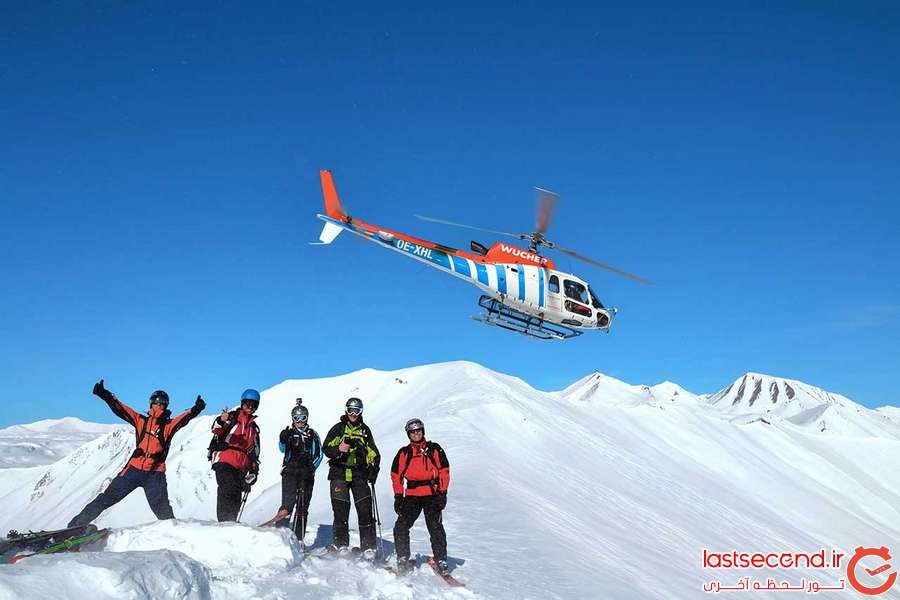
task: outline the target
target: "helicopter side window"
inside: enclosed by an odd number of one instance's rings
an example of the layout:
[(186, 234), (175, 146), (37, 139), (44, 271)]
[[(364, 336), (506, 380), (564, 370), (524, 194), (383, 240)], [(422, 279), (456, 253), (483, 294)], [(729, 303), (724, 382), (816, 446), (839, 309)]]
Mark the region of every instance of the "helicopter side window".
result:
[(549, 280), (549, 291), (555, 293), (559, 293), (560, 290), (559, 285), (559, 280), (556, 275), (552, 275)]
[(579, 283), (569, 280), (564, 280), (565, 297), (578, 301), (583, 304), (588, 304), (588, 295), (585, 286)]

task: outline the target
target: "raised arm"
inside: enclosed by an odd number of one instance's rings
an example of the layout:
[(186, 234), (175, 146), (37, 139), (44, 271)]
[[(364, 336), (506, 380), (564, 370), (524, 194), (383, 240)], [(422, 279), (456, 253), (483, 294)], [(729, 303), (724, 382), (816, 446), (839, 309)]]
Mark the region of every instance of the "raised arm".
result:
[(137, 428), (140, 424), (143, 417), (131, 408), (125, 405), (118, 400), (115, 395), (104, 387), (104, 380), (102, 379), (93, 386), (93, 394), (105, 401), (115, 415)]
[(193, 407), (174, 417), (166, 427), (166, 436), (169, 440), (180, 429), (186, 425), (204, 410), (206, 405), (201, 396), (198, 395)]

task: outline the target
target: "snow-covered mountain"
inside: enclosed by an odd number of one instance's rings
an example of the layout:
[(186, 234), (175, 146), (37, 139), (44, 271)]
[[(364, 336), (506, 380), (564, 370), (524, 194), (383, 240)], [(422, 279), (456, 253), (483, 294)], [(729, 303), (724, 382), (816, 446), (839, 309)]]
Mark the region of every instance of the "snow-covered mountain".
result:
[[(745, 575), (795, 579), (816, 577), (827, 586), (846, 575), (836, 571), (792, 570), (712, 572), (701, 567), (702, 550), (810, 550), (834, 547), (850, 554), (858, 545), (889, 545), (900, 537), (900, 435), (897, 421), (884, 411), (871, 411), (846, 399), (791, 380), (765, 378), (751, 406), (756, 384), (750, 373), (738, 399), (738, 384), (711, 396), (698, 396), (670, 382), (652, 386), (631, 385), (597, 372), (558, 392), (541, 392), (521, 380), (464, 361), (383, 372), (368, 369), (333, 378), (287, 381), (263, 392), (258, 421), (263, 435), (262, 471), (244, 513), (244, 523), (260, 523), (275, 514), (280, 502), (278, 432), (287, 425), (294, 399), (303, 396), (312, 426), (323, 434), (338, 419), (347, 396), (359, 396), (384, 458), (377, 490), (386, 547), (392, 548), (392, 494), (386, 475), (395, 451), (407, 442), (402, 427), (411, 416), (424, 419), (427, 436), (445, 447), (453, 469), (445, 522), (454, 573), (469, 585), (465, 590), (452, 589), (428, 572), (402, 583), (381, 571), (353, 564), (294, 556), (289, 536), (238, 525), (205, 524), (215, 516), (215, 481), (205, 457), (213, 415), (202, 415), (176, 436), (168, 463), (169, 491), (177, 517), (196, 520), (137, 526), (154, 519), (139, 491), (100, 517), (98, 524), (125, 528), (100, 556), (73, 555), (32, 559), (32, 565), (0, 566), (0, 595), (30, 596), (49, 582), (58, 592), (91, 572), (103, 585), (94, 597), (192, 597), (543, 598), (701, 598), (703, 584), (713, 578), (734, 581)], [(133, 448), (134, 435), (119, 429), (90, 442), (50, 466), (4, 470), (0, 483), (0, 530), (61, 527), (117, 473)], [(320, 468), (313, 497), (308, 541), (328, 542), (331, 518), (325, 468)], [(152, 592), (160, 570), (168, 569), (177, 585), (159, 596)], [(413, 550), (428, 553), (427, 534), (421, 521), (412, 532)], [(798, 418), (818, 406), (827, 406), (816, 419)], [(242, 552), (270, 562), (258, 570)], [(772, 380), (779, 392), (775, 402), (766, 393)], [(822, 432), (818, 419), (828, 419)]]
[(759, 418), (769, 421), (783, 420), (808, 430), (828, 434), (885, 437), (892, 439), (900, 438), (900, 424), (887, 412), (869, 410), (845, 397), (799, 381), (748, 372), (720, 391), (708, 397), (708, 401), (724, 412), (733, 415), (738, 419)]
[(67, 417), (62, 419), (44, 420), (25, 425), (18, 425), (0, 429), (0, 468), (17, 467), (26, 467), (52, 464), (88, 442), (124, 426), (93, 423), (89, 423), (73, 417)]

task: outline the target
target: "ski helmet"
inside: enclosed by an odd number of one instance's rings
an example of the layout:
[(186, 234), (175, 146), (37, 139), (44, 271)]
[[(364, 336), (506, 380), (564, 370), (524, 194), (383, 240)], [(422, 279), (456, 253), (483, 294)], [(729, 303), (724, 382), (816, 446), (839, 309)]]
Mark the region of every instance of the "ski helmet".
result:
[(167, 407), (169, 403), (169, 397), (167, 393), (163, 390), (155, 390), (151, 395), (149, 400), (151, 405), (155, 404), (159, 404)]
[(348, 414), (361, 415), (363, 411), (363, 403), (359, 398), (353, 397), (348, 399), (345, 405), (345, 409)]
[(413, 418), (408, 421), (405, 426), (405, 430), (408, 435), (414, 431), (418, 430), (422, 431), (424, 436), (424, 424), (421, 420), (417, 418)]
[(302, 405), (302, 398), (297, 398), (296, 402), (296, 406), (292, 409), (291, 414), (292, 420), (295, 422), (307, 422), (309, 414), (308, 408)]
[(241, 398), (241, 403), (250, 402), (254, 405), (254, 409), (258, 407), (260, 402), (260, 395), (258, 391), (252, 388), (248, 388), (242, 393)]

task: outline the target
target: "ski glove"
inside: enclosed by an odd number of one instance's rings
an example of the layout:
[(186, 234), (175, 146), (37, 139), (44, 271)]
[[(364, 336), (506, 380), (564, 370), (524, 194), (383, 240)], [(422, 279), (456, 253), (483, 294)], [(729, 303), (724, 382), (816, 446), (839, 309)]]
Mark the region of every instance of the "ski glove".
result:
[(367, 478), (368, 482), (373, 485), (376, 483), (377, 478), (378, 474), (378, 470), (370, 470), (368, 473)]
[(437, 510), (444, 510), (446, 506), (447, 500), (447, 496), (446, 492), (444, 493), (440, 493), (436, 495), (434, 501), (434, 505)]
[(111, 392), (104, 387), (104, 380), (102, 379), (93, 386), (92, 393), (102, 399), (107, 400), (111, 399), (113, 396)]
[(248, 489), (254, 485), (257, 480), (257, 474), (251, 471), (246, 474), (244, 478), (246, 485), (246, 489)]
[(198, 413), (202, 412), (205, 409), (206, 405), (205, 401), (202, 399), (201, 395), (198, 395), (194, 406), (195, 411)]
[(394, 506), (395, 513), (400, 516), (404, 510), (405, 506), (405, 497), (399, 494), (395, 495)]

